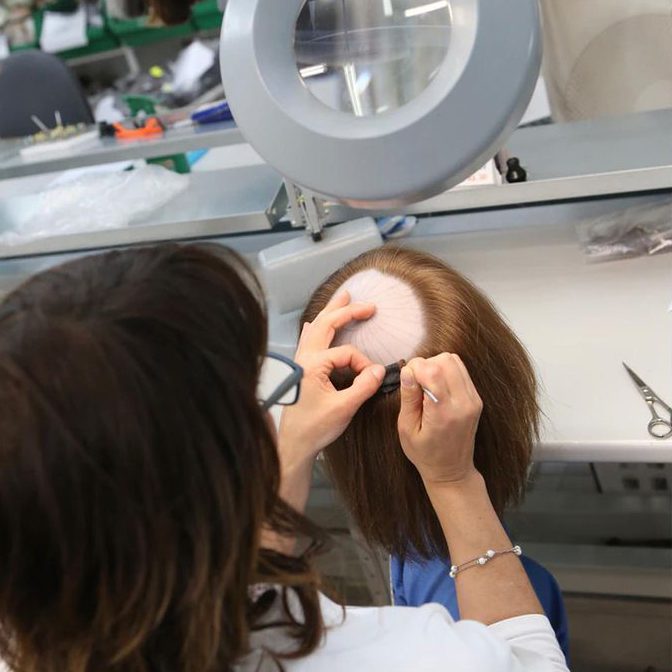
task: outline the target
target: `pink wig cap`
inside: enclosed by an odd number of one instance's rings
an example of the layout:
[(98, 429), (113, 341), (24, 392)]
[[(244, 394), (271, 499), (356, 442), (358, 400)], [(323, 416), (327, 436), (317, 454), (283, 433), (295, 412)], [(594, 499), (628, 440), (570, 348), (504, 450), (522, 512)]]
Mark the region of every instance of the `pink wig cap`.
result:
[(333, 345), (351, 344), (375, 363), (386, 365), (402, 360), (410, 360), (417, 352), (426, 337), (425, 317), (421, 302), (414, 290), (409, 284), (391, 275), (383, 273), (375, 269), (368, 269), (355, 274), (345, 281), (337, 291), (337, 293), (347, 289), (353, 302), (369, 302), (376, 305), (376, 313), (369, 320), (353, 322), (338, 331)]

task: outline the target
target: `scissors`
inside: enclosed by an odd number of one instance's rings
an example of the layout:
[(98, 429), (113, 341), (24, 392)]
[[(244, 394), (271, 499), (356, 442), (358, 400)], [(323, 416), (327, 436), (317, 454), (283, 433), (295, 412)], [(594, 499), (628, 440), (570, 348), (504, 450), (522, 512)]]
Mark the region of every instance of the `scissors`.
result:
[[(665, 439), (672, 436), (672, 408), (661, 399), (642, 379), (623, 362), (623, 365), (637, 387), (648, 406), (652, 416), (647, 428), (650, 435), (655, 438), (661, 439)], [(655, 407), (656, 404), (669, 413), (669, 420), (659, 415)]]

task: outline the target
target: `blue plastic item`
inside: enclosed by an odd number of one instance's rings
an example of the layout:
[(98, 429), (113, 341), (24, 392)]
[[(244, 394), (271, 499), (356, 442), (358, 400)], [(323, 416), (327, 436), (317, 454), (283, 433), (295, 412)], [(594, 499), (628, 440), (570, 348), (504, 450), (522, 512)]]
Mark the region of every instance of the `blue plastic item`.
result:
[(384, 240), (389, 240), (404, 237), (410, 234), (417, 222), (416, 216), (389, 216), (378, 219), (376, 222)]
[(200, 108), (191, 114), (192, 121), (201, 125), (206, 124), (224, 121), (233, 121), (233, 116), (226, 101), (221, 101), (210, 106)]
[(201, 159), (208, 153), (209, 149), (201, 149), (195, 150), (187, 153), (186, 157), (190, 167), (192, 167)]

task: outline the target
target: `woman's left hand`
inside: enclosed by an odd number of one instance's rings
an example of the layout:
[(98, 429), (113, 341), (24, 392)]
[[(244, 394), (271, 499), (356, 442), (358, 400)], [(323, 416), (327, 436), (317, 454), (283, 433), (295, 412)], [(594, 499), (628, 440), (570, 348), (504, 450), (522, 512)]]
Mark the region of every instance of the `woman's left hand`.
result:
[[(341, 292), (320, 312), (313, 322), (304, 325), (299, 342), (295, 360), (304, 370), (299, 403), (284, 409), (280, 425), (279, 442), (282, 449), (291, 451), (295, 460), (308, 459), (312, 461), (318, 453), (341, 435), (363, 403), (377, 391), (385, 375), (384, 367), (373, 363), (353, 346), (330, 347), (338, 329), (355, 320), (368, 320), (375, 312), (375, 305), (368, 303), (350, 303), (350, 297), (347, 292)], [(351, 387), (337, 391), (330, 379), (332, 371), (342, 368), (350, 368), (356, 375)]]

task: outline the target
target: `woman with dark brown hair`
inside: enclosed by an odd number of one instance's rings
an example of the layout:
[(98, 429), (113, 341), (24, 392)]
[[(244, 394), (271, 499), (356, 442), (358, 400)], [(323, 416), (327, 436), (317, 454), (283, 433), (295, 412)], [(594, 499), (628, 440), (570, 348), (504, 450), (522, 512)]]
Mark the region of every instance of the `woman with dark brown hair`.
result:
[[(370, 318), (376, 310), (341, 293), (304, 328), (296, 364), (267, 356), (265, 308), (259, 285), (242, 259), (221, 246), (170, 244), (82, 258), (37, 275), (6, 297), (0, 310), (0, 655), (9, 669), (19, 672), (214, 672), (281, 669), (291, 672), (337, 670), (566, 671), (565, 663), (516, 556), (512, 551), (472, 461), (473, 441), (482, 404), (460, 359), (451, 355), (415, 360), (401, 372), (403, 387), (399, 427), (404, 452), (417, 469), (438, 516), (452, 558), (464, 559), (493, 548), (487, 567), (459, 571), (460, 600), (466, 616), (480, 622), (456, 622), (440, 607), (343, 610), (323, 596), (311, 559), (324, 535), (302, 515), (313, 461), (320, 450), (337, 439), (360, 406), (379, 389), (385, 371), (352, 346), (331, 347), (335, 332), (349, 323)], [(301, 398), (285, 412), (277, 443), (267, 410), (273, 404), (296, 402), (302, 372)], [(329, 380), (336, 368), (354, 371), (352, 384), (337, 392)], [(265, 374), (270, 361), (288, 368), (269, 388)], [(441, 403), (426, 405), (421, 386), (433, 389)], [(297, 538), (305, 552), (294, 552)]]

